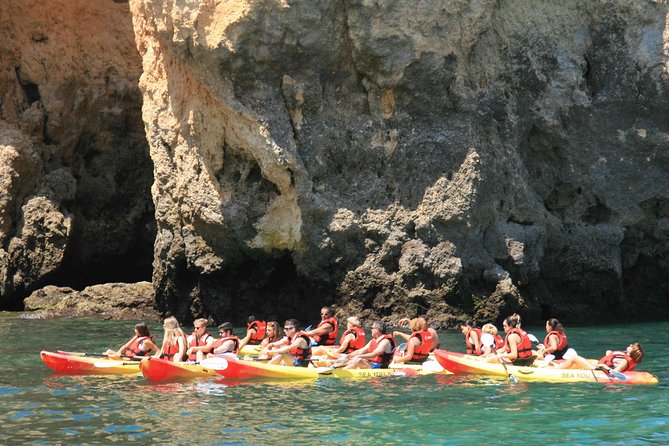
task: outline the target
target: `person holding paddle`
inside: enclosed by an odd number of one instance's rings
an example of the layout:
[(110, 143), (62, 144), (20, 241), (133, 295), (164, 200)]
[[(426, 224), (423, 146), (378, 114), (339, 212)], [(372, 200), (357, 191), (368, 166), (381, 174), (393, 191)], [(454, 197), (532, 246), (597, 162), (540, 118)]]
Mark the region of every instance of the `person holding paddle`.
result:
[(496, 351), (497, 354), (486, 359), (489, 362), (499, 362), (503, 361), (510, 362), (514, 365), (529, 365), (537, 357), (533, 355), (531, 341), (527, 333), (520, 328), (521, 322), (521, 318), (517, 313), (507, 317), (503, 322), (503, 327), (506, 334), (504, 348)]
[(339, 342), (340, 346), (334, 346), (330, 347), (324, 346), (319, 346), (312, 349), (312, 356), (321, 356), (326, 355), (336, 359), (342, 355), (340, 354), (347, 354), (365, 346), (366, 342), (366, 336), (364, 330), (361, 325), (359, 318), (355, 316), (347, 317), (347, 329), (342, 335)]
[(108, 349), (103, 355), (115, 357), (126, 357), (133, 358), (137, 356), (148, 356), (157, 352), (158, 352), (158, 348), (153, 341), (148, 327), (145, 322), (140, 322), (134, 326), (135, 335), (127, 342), (117, 350)]
[(269, 364), (280, 364), (289, 365), (300, 367), (308, 367), (311, 354), (311, 341), (308, 335), (304, 332), (298, 330), (298, 321), (294, 319), (288, 319), (284, 325), (284, 331), (286, 335), (284, 345), (267, 351), (267, 356), (271, 358)]

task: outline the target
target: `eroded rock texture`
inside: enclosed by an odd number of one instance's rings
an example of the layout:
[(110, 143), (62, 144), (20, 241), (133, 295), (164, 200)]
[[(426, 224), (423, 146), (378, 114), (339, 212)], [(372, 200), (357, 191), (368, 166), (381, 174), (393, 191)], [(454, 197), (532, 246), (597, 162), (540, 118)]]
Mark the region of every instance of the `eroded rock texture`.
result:
[(436, 321), (448, 322), (462, 312), (490, 321), (518, 309), (530, 317), (558, 316), (570, 322), (666, 315), (669, 280), (669, 188), (666, 2), (620, 0), (569, 2), (510, 0), (346, 0), (329, 3), (311, 0), (130, 0), (134, 30), (142, 62), (143, 117), (154, 167), (153, 193), (158, 229), (154, 255), (154, 284), (159, 307), (181, 314), (208, 314), (233, 319), (259, 312), (313, 317), (315, 307), (334, 301), (343, 312), (362, 311), (365, 316), (394, 317), (426, 312)]
[(128, 5), (110, 1), (90, 2), (85, 0), (23, 1), (0, 1), (0, 308), (11, 307), (36, 288), (47, 283), (64, 283), (75, 287), (107, 281), (136, 280), (150, 277), (151, 248), (154, 237), (153, 208), (149, 193), (152, 180), (150, 160), (141, 119), (141, 95), (137, 85), (141, 70), (141, 61), (136, 49)]

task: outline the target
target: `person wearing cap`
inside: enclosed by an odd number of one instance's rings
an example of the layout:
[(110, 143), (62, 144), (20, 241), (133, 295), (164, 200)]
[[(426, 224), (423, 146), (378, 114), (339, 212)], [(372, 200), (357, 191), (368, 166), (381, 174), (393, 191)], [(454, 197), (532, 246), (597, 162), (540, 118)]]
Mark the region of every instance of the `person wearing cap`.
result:
[(233, 335), (233, 325), (229, 322), (225, 322), (218, 326), (219, 333), (221, 337), (212, 344), (212, 353), (208, 354), (208, 356), (219, 355), (229, 353), (236, 354), (239, 348), (239, 338)]

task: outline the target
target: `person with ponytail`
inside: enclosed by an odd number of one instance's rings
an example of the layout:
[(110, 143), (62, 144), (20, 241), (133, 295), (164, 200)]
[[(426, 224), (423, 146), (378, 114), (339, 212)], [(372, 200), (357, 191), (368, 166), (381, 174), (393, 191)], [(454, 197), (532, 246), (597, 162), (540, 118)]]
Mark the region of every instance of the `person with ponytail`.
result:
[(631, 344), (623, 351), (614, 351), (608, 350), (605, 356), (600, 359), (596, 365), (587, 359), (577, 355), (569, 358), (557, 366), (559, 369), (587, 369), (585, 370), (600, 369), (609, 372), (613, 370), (621, 373), (634, 370), (635, 366), (642, 362), (645, 353), (643, 347), (636, 342)]
[(563, 359), (563, 357), (569, 348), (567, 337), (562, 324), (556, 318), (551, 318), (546, 321), (546, 330), (547, 334), (542, 345), (540, 343), (538, 350), (538, 356), (543, 357), (550, 355), (554, 356), (554, 359), (558, 360)]

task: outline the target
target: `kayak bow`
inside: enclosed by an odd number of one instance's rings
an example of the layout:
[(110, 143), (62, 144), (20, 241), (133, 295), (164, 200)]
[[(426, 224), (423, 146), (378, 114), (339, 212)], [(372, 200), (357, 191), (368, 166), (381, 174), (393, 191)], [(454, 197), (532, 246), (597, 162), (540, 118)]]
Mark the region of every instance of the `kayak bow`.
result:
[(137, 374), (140, 372), (139, 367), (139, 362), (127, 361), (116, 359), (93, 357), (84, 355), (42, 351), (40, 354), (41, 358), (45, 365), (56, 372), (72, 374), (101, 375), (128, 374)]

